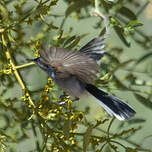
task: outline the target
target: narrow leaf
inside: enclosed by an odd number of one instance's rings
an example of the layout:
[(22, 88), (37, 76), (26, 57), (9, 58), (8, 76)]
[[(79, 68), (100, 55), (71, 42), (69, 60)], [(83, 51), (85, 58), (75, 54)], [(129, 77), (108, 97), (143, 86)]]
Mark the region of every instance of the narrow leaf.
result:
[(130, 24), (129, 22), (127, 26), (130, 27), (135, 27), (142, 26), (144, 24), (142, 23), (137, 20), (133, 21), (130, 22)]
[(121, 7), (118, 12), (124, 16), (125, 16), (130, 19), (132, 20), (136, 20), (137, 18), (135, 14), (134, 15), (134, 11), (133, 13), (129, 8), (125, 7)]
[(141, 118), (136, 118), (129, 120), (128, 123), (131, 124), (144, 123), (145, 123), (146, 120)]
[(77, 11), (84, 7), (86, 7), (91, 3), (88, 1), (82, 0), (78, 0), (76, 1), (72, 1), (72, 2), (67, 9), (65, 13), (65, 17), (68, 17), (72, 12)]
[(137, 60), (136, 64), (138, 64), (151, 56), (152, 56), (152, 52), (150, 52), (144, 55), (140, 58)]
[(65, 41), (63, 45), (64, 48), (65, 46), (70, 44), (76, 37), (75, 35), (73, 36), (72, 36)]
[(114, 28), (117, 34), (124, 44), (128, 47), (130, 47), (130, 44), (127, 40), (124, 34), (124, 33), (123, 29), (118, 26), (114, 26)]
[(146, 107), (150, 109), (152, 109), (152, 102), (150, 101), (146, 98), (138, 94), (134, 93), (135, 96), (138, 101)]
[(70, 45), (65, 48), (70, 49), (71, 49), (76, 46), (79, 42), (80, 41), (80, 37), (78, 36)]
[(126, 87), (128, 86), (126, 86), (115, 76), (113, 76), (114, 84), (114, 86), (118, 88), (118, 89), (125, 90), (130, 90)]

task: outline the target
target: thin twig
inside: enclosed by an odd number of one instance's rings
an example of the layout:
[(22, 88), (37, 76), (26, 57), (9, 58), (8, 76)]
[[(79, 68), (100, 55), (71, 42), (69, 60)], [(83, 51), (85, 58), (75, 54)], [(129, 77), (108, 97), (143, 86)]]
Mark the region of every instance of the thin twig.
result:
[(150, 2), (148, 0), (140, 9), (136, 14), (136, 16), (139, 16), (145, 9)]
[(107, 130), (107, 136), (109, 140), (110, 138), (110, 129), (114, 120), (115, 120), (115, 117), (113, 117), (112, 120), (111, 120)]
[(110, 33), (109, 19), (108, 18), (104, 13), (104, 15), (99, 11), (98, 4), (98, 0), (95, 0), (95, 8), (93, 14), (94, 12), (94, 16), (98, 16), (103, 19), (104, 19), (105, 29), (106, 27), (106, 33), (104, 34), (104, 38), (105, 38), (109, 37)]
[[(139, 147), (140, 145), (130, 140), (125, 138), (126, 137), (118, 137), (118, 138), (127, 142), (130, 144), (133, 144), (131, 145)], [(97, 130), (102, 132), (106, 134), (107, 134), (107, 132), (103, 130), (100, 128), (96, 128)], [(112, 137), (113, 136), (115, 135), (113, 133), (109, 133)]]
[(112, 140), (109, 141), (115, 143), (119, 145), (125, 149), (128, 148), (126, 147), (122, 144), (116, 141)]
[(22, 65), (16, 66), (16, 69), (19, 69), (28, 67), (32, 65), (36, 65), (35, 64), (34, 62), (29, 62), (31, 63), (27, 63)]

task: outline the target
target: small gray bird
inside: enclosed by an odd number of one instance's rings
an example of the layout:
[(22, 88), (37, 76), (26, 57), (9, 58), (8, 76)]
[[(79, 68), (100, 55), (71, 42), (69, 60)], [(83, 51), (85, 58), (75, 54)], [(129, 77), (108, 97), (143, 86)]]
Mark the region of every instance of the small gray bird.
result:
[(114, 115), (117, 119), (122, 120), (128, 119), (134, 115), (135, 111), (128, 104), (123, 101), (100, 90), (93, 85), (91, 84), (97, 79), (96, 74), (97, 74), (99, 70), (99, 66), (97, 62), (99, 60), (102, 58), (105, 52), (104, 48), (105, 46), (104, 40), (104, 36), (101, 36), (96, 38), (92, 40), (84, 46), (78, 51), (72, 51), (62, 48), (51, 47), (40, 51), (40, 57), (35, 59), (31, 59), (31, 61), (33, 61), (42, 69), (49, 74), (47, 75), (52, 78), (56, 83), (56, 84), (70, 95), (78, 99), (84, 94), (88, 92), (93, 96), (96, 98), (99, 103), (111, 116)]

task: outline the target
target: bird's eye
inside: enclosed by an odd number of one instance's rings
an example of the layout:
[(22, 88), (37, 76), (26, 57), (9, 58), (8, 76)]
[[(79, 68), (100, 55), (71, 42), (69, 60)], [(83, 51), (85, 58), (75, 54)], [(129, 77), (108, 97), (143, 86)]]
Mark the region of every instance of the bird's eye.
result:
[(43, 65), (47, 68), (49, 68), (49, 65), (45, 64)]

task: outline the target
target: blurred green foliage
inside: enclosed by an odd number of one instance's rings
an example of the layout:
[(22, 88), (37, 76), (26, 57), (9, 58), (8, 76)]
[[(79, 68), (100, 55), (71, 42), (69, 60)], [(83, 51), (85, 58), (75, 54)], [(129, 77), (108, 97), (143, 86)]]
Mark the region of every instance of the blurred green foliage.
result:
[[(82, 45), (83, 38), (86, 38), (90, 33), (73, 34), (77, 26), (69, 26), (68, 28), (66, 23), (70, 24), (74, 20), (80, 22), (88, 19), (89, 24), (94, 21), (94, 26), (90, 27), (97, 30), (99, 35), (104, 34), (106, 30), (103, 23), (103, 19), (93, 16), (93, 12), (95, 8), (95, 1), (91, 0), (66, 0), (62, 1), (56, 0), (12, 0), (2, 0), (0, 3), (0, 110), (0, 152), (10, 151), (11, 152), (23, 151), (36, 152), (70, 152), (81, 151), (85, 152), (89, 151), (102, 152), (120, 151), (133, 152), (143, 151), (150, 152), (150, 148), (140, 144), (137, 139), (131, 138), (138, 132), (142, 135), (142, 123), (144, 127), (146, 118), (136, 117), (126, 122), (119, 122), (118, 131), (110, 130), (114, 122), (114, 118), (107, 117), (104, 112), (97, 114), (103, 116), (97, 120), (91, 121), (86, 117), (89, 113), (89, 106), (82, 111), (78, 110), (77, 106), (72, 106), (72, 99), (67, 96), (57, 88), (52, 80), (48, 77), (48, 82), (44, 85), (40, 85), (36, 88), (26, 81), (29, 73), (28, 69), (33, 72), (31, 78), (33, 82), (35, 78), (40, 76), (41, 80), (47, 78), (43, 75), (38, 75), (38, 71), (34, 72), (35, 68), (32, 63), (27, 63), (26, 58), (37, 56), (39, 49), (43, 46), (48, 46), (52, 45), (72, 49), (78, 50)], [(152, 35), (146, 35), (143, 29), (138, 27), (144, 25), (137, 19), (141, 15), (148, 5), (151, 5), (150, 0), (137, 1), (135, 0), (104, 0), (98, 2), (98, 7), (99, 11), (104, 12), (109, 19), (111, 28), (115, 31), (114, 36), (119, 38), (122, 42), (124, 46), (129, 47), (134, 43), (143, 49), (143, 55), (138, 58), (133, 58), (121, 61), (121, 57), (125, 52), (118, 42), (116, 46), (107, 45), (107, 53), (101, 64), (101, 71), (99, 74), (99, 79), (94, 83), (99, 87), (101, 87), (114, 94), (114, 90), (119, 90), (127, 92), (131, 91), (139, 103), (151, 110), (152, 106), (151, 96), (152, 92), (152, 81), (149, 79), (140, 79), (141, 72), (146, 77), (151, 78), (152, 67), (146, 66), (143, 71), (137, 66), (141, 66), (151, 57)], [(52, 103), (59, 101), (67, 101), (67, 105), (61, 106)], [(122, 68), (126, 73), (123, 78), (118, 76)], [(57, 13), (58, 7), (62, 9), (62, 13)], [(143, 133), (144, 138), (150, 140), (152, 135), (145, 137)], [(63, 93), (63, 98), (58, 97)], [(90, 20), (93, 18), (99, 18), (96, 20)]]

